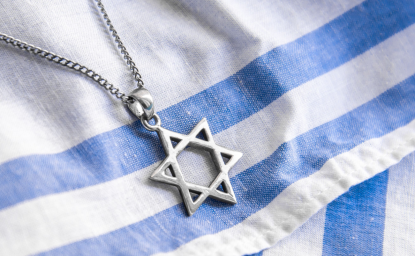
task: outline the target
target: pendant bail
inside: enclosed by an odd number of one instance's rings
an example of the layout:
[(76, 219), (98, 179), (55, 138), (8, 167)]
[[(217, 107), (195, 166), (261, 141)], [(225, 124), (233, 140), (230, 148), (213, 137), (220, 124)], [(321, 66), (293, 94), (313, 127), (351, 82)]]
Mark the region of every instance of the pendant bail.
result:
[(152, 97), (149, 91), (142, 87), (134, 90), (130, 93), (129, 97), (133, 98), (134, 102), (128, 103), (128, 107), (138, 118), (146, 120), (151, 120), (153, 117), (155, 113), (154, 106), (154, 102)]

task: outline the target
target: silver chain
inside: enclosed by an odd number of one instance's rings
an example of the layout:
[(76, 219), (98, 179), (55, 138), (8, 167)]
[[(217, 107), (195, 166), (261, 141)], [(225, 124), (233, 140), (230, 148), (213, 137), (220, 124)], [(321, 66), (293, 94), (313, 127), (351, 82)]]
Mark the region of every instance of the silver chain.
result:
[[(20, 49), (25, 50), (48, 60), (62, 65), (84, 74), (91, 78), (106, 90), (115, 96), (119, 99), (124, 103), (130, 103), (133, 99), (121, 92), (104, 78), (93, 70), (86, 67), (74, 61), (51, 52), (27, 43), (18, 39), (12, 37), (0, 32), (0, 41), (4, 41), (5, 43), (10, 44)], [(116, 42), (128, 65), (133, 73), (134, 77), (138, 84), (137, 85), (140, 89), (144, 84), (138, 71), (135, 65), (125, 47), (121, 41), (105, 10), (101, 0), (96, 0), (98, 7), (99, 7), (104, 19), (109, 27), (109, 29)]]
[(117, 32), (112, 24), (101, 0), (95, 0), (97, 3), (97, 5), (100, 10), (104, 20), (105, 20), (107, 26), (108, 26), (112, 36), (113, 36), (116, 43), (122, 55), (124, 55), (124, 59), (125, 59), (130, 69), (133, 73), (134, 78), (137, 82), (137, 86), (140, 88), (144, 86), (144, 82), (142, 81), (142, 77), (139, 73), (138, 68), (137, 70), (136, 65), (130, 56), (122, 42)]

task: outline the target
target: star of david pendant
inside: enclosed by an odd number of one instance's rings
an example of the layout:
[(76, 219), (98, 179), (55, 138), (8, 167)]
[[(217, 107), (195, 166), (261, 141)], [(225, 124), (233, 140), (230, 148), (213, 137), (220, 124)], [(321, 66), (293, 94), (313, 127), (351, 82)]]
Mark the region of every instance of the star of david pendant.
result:
[[(171, 131), (161, 127), (156, 130), (161, 141), (167, 156), (153, 173), (150, 179), (178, 187), (184, 202), (187, 211), (190, 216), (194, 214), (199, 207), (200, 207), (207, 197), (211, 197), (217, 200), (232, 204), (237, 203), (228, 175), (229, 171), (242, 156), (242, 153), (230, 150), (215, 144), (208, 125), (207, 121), (204, 117), (187, 136), (185, 135)], [(209, 152), (219, 173), (209, 187), (206, 187), (186, 182), (184, 178), (177, 160), (177, 156), (188, 146), (204, 150)], [(206, 140), (198, 139), (197, 135), (202, 132)], [(194, 202), (191, 193), (199, 194), (197, 198)], [(223, 156), (229, 159), (225, 165)], [(165, 173), (170, 169), (172, 176)], [(217, 189), (222, 185), (223, 191)], [(177, 143), (174, 147), (172, 141)]]
[[(157, 132), (166, 154), (166, 158), (162, 162), (152, 174), (149, 179), (175, 186), (179, 189), (181, 195), (186, 209), (189, 216), (193, 215), (208, 197), (224, 202), (232, 204), (237, 203), (229, 178), (228, 173), (242, 156), (242, 153), (236, 151), (230, 150), (215, 144), (206, 119), (204, 118), (196, 125), (190, 133), (186, 135), (174, 132), (161, 127), (161, 122), (159, 116), (153, 112), (152, 97), (149, 98), (145, 89), (137, 89), (138, 93), (132, 94), (133, 96), (138, 95), (137, 104), (129, 104), (130, 110), (140, 118), (143, 125), (147, 130)], [(176, 157), (188, 146), (209, 152), (215, 166), (219, 173), (213, 181), (208, 187), (198, 185), (185, 181)], [(148, 120), (155, 118), (155, 125), (149, 125)], [(201, 139), (197, 137), (200, 132), (204, 135), (205, 140)], [(199, 195), (195, 200), (191, 193)], [(150, 114), (146, 115), (146, 105)], [(230, 159), (225, 163), (224, 158)], [(143, 103), (144, 99), (148, 101)], [(218, 188), (222, 187), (223, 191)], [(176, 142), (175, 146), (172, 142)], [(168, 175), (169, 170), (171, 175)]]

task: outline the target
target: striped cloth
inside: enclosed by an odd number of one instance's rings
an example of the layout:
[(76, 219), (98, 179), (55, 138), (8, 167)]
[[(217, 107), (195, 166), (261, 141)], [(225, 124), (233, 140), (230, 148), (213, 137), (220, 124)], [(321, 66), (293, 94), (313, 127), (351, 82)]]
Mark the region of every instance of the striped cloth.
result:
[[(208, 199), (192, 217), (187, 217), (177, 189), (147, 179), (165, 155), (156, 134), (146, 131), (125, 107), (90, 79), (68, 69), (2, 43), (0, 49), (0, 255), (305, 255), (415, 255), (415, 59), (415, 2), (411, 0), (262, 0), (192, 1), (119, 0), (104, 2), (112, 21), (143, 76), (147, 87), (153, 95), (164, 128), (187, 134), (200, 119), (206, 117), (216, 143), (245, 154), (229, 174), (238, 203), (233, 206)], [(92, 0), (42, 1), (13, 0), (0, 2), (0, 31), (74, 60), (93, 69), (126, 93), (134, 88), (133, 79), (109, 34)], [(208, 157), (190, 148), (179, 157), (183, 172), (190, 182), (208, 184), (216, 176)]]

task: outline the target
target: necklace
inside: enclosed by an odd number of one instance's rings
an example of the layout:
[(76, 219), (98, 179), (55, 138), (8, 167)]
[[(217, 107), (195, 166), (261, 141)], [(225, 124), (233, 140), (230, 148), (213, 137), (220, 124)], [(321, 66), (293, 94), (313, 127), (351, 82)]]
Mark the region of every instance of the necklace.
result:
[[(165, 158), (151, 175), (150, 179), (156, 181), (175, 186), (179, 189), (181, 195), (188, 215), (192, 216), (208, 197), (224, 202), (232, 204), (236, 204), (236, 198), (231, 185), (228, 174), (230, 170), (242, 156), (242, 153), (224, 148), (215, 144), (206, 118), (203, 118), (193, 129), (189, 134), (181, 134), (161, 127), (161, 122), (160, 117), (156, 114), (153, 97), (148, 90), (144, 88), (144, 83), (134, 62), (127, 51), (110, 20), (101, 0), (96, 0), (99, 9), (121, 53), (126, 61), (129, 68), (132, 72), (138, 88), (134, 90), (127, 96), (94, 71), (74, 61), (14, 38), (0, 32), (0, 40), (46, 59), (84, 74), (93, 80), (110, 93), (127, 105), (130, 111), (140, 119), (142, 124), (148, 131), (156, 131), (166, 154)], [(219, 173), (208, 187), (197, 185), (192, 183), (186, 182), (177, 160), (178, 155), (187, 147), (192, 147), (209, 152), (215, 167)], [(154, 124), (149, 123), (154, 118)]]

